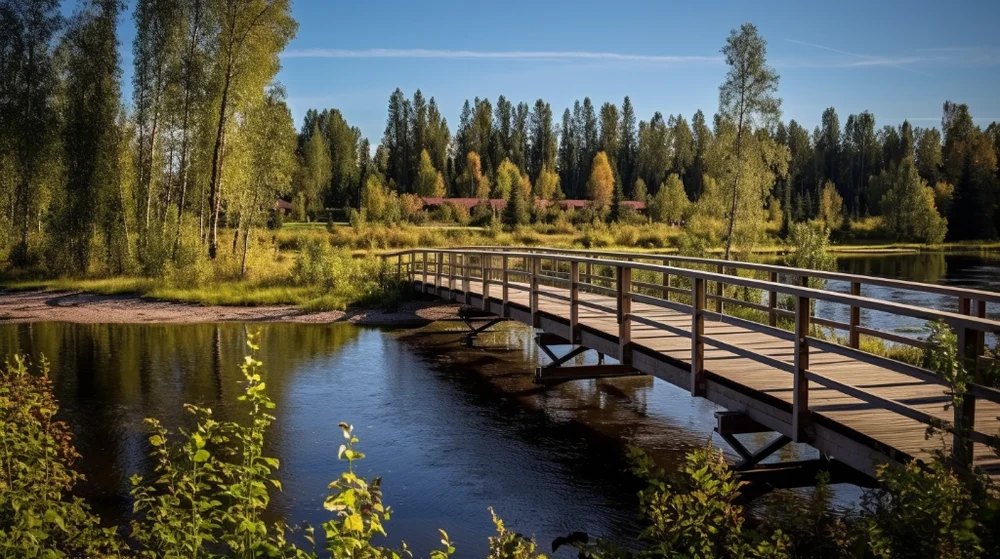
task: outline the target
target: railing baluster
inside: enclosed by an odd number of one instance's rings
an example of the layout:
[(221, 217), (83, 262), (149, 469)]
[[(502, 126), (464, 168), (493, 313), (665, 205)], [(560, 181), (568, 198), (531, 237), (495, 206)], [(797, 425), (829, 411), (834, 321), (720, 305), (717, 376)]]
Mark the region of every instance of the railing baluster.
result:
[[(959, 405), (955, 406), (954, 411), (953, 455), (958, 463), (967, 466), (972, 464), (974, 451), (974, 446), (969, 436), (971, 431), (975, 429), (976, 407), (976, 397), (967, 391), (961, 398)], [(971, 373), (973, 382), (980, 382), (979, 368), (977, 362), (982, 349), (979, 339), (979, 331), (958, 326), (956, 334), (959, 364)], [(959, 297), (959, 313), (965, 315), (972, 315), (972, 299), (965, 297)]]
[(504, 253), (501, 259), (502, 270), (501, 274), (502, 288), (502, 317), (509, 317), (509, 311), (508, 307), (509, 299), (509, 272), (508, 255)]
[(619, 352), (618, 357), (621, 364), (626, 365), (631, 363), (631, 271), (631, 267), (617, 267), (618, 304), (619, 339)]
[(706, 286), (704, 278), (694, 277), (692, 281), (692, 319), (691, 336), (692, 346), (690, 387), (692, 396), (700, 396), (705, 394), (704, 379), (704, 343), (703, 339), (704, 333), (704, 311), (706, 299)]
[(796, 443), (809, 440), (809, 385), (805, 374), (809, 367), (809, 350), (808, 339), (810, 328), (810, 298), (799, 296), (796, 300), (795, 321), (794, 374), (793, 385), (792, 438)]
[(579, 338), (578, 332), (579, 310), (579, 294), (580, 290), (579, 279), (579, 263), (573, 260), (570, 264), (570, 342), (574, 344), (578, 342)]
[[(775, 328), (777, 324), (777, 315), (776, 311), (778, 298), (778, 293), (774, 289), (770, 289), (768, 297), (768, 306), (769, 310), (768, 315), (768, 325)], [(769, 279), (770, 283), (774, 284), (778, 283), (778, 275), (776, 271), (771, 271), (769, 274)]]
[[(849, 346), (856, 349), (860, 347), (860, 335), (858, 328), (860, 325), (860, 307), (853, 304), (850, 308), (849, 331)], [(855, 296), (860, 296), (861, 292), (861, 282), (851, 282), (851, 294)]]

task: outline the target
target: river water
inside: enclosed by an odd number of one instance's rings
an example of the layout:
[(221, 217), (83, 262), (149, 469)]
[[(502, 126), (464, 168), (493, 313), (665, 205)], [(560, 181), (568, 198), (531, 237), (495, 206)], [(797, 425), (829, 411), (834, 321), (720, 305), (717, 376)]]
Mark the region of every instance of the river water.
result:
[[(638, 444), (669, 470), (690, 450), (711, 441), (725, 449), (725, 444), (712, 435), (714, 405), (663, 382), (647, 378), (573, 382), (543, 389), (530, 383), (537, 356), (527, 328), (511, 325), (478, 340), (475, 350), (460, 347), (455, 323), (440, 323), (415, 331), (335, 325), (278, 324), (128, 325), (41, 323), (0, 326), (0, 353), (44, 354), (51, 362), (55, 391), (83, 458), (78, 465), (88, 479), (79, 488), (108, 522), (126, 524), (131, 510), (128, 478), (134, 473), (148, 474), (152, 468), (143, 417), (156, 417), (172, 428), (185, 423), (184, 402), (211, 407), (220, 418), (240, 418), (240, 371), (246, 327), (262, 333), (261, 352), (269, 393), (277, 404), (277, 419), (267, 437), (266, 454), (280, 459), (283, 490), (272, 497), (272, 515), (293, 525), (305, 521), (317, 525), (329, 516), (321, 507), (329, 484), (343, 468), (336, 455), (342, 439), (337, 422), (352, 422), (367, 458), (358, 466), (361, 475), (382, 475), (385, 500), (397, 512), (386, 525), (391, 545), (403, 539), (421, 556), (438, 543), (436, 528), (444, 528), (458, 545), (460, 556), (482, 556), (493, 530), (487, 508), (492, 505), (512, 528), (537, 538), (544, 549), (554, 537), (578, 530), (616, 537), (626, 545), (637, 534), (635, 486), (623, 457), (626, 444)], [(984, 255), (907, 254), (839, 258), (842, 271), (997, 290), (1000, 261)], [(883, 290), (865, 295), (945, 307), (948, 301), (907, 299), (908, 295)], [(804, 447), (787, 447), (780, 459), (809, 457), (811, 451)], [(866, 322), (887, 330), (898, 327), (868, 316)], [(767, 437), (755, 436), (747, 444), (764, 444)], [(850, 502), (858, 493), (849, 489), (842, 492)], [(818, 310), (836, 318), (837, 309)]]

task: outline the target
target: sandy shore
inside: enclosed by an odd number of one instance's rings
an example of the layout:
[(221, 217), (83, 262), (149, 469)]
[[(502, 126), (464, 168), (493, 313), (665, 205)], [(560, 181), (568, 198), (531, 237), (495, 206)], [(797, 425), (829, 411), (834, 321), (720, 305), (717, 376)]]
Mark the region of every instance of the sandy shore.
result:
[(82, 323), (194, 323), (217, 322), (273, 322), (318, 323), (346, 322), (365, 325), (408, 326), (425, 324), (432, 321), (455, 317), (459, 306), (435, 301), (415, 301), (403, 303), (395, 311), (365, 310), (306, 312), (294, 306), (265, 306), (255, 307), (209, 306), (153, 300), (135, 296), (110, 296), (79, 292), (30, 291), (26, 292), (0, 292), (0, 323), (19, 323), (52, 321)]

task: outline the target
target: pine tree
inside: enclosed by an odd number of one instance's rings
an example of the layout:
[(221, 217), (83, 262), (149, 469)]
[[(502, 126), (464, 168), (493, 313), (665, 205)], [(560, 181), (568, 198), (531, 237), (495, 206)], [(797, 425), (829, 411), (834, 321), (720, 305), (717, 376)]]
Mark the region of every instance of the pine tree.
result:
[(521, 188), (511, 188), (504, 208), (502, 222), (508, 227), (513, 228), (528, 223), (530, 218), (526, 200)]

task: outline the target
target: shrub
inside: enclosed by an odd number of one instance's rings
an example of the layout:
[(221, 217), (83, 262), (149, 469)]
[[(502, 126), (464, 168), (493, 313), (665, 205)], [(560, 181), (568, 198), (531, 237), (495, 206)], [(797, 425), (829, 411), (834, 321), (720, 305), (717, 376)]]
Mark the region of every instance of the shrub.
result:
[(298, 254), (292, 270), (292, 281), (297, 285), (303, 286), (320, 285), (327, 287), (332, 287), (333, 279), (333, 250), (329, 243), (315, 240), (309, 240), (303, 245)]
[(25, 358), (18, 356), (0, 371), (0, 470), (0, 557), (28, 557), (103, 556), (111, 553), (119, 547), (114, 538), (115, 529), (100, 528), (100, 520), (80, 498), (71, 495), (75, 485), (84, 478), (71, 467), (79, 457), (72, 444), (72, 437), (65, 423), (55, 419), (59, 407), (52, 394), (48, 363), (42, 358), (36, 372), (32, 373)]

